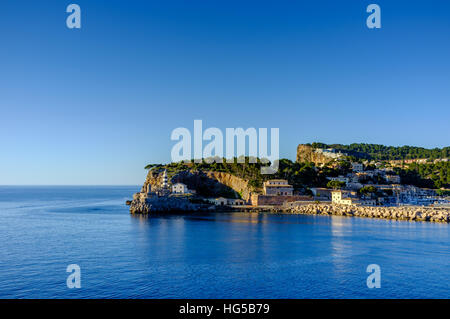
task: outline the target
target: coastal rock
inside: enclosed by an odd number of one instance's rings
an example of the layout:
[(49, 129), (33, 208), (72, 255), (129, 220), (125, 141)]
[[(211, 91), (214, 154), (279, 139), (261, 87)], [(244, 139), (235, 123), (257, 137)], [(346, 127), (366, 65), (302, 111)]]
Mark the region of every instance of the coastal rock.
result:
[(143, 197), (137, 197), (132, 200), (130, 206), (130, 214), (149, 214), (153, 213), (176, 212), (187, 212), (206, 211), (210, 211), (215, 209), (214, 205), (203, 204), (199, 204), (191, 203), (188, 199), (184, 198), (180, 198), (169, 196), (152, 196), (147, 198)]
[[(178, 182), (186, 184), (189, 189), (197, 190), (197, 193), (207, 192), (209, 197), (222, 196), (223, 193), (239, 193), (243, 200), (247, 201), (249, 200), (251, 191), (248, 186), (248, 181), (225, 172), (207, 171), (184, 170), (173, 174), (169, 173), (170, 183), (178, 183)], [(153, 189), (157, 188), (162, 183), (162, 171), (158, 171), (150, 170), (147, 175), (146, 179), (140, 192), (146, 192), (148, 184)]]
[(317, 165), (325, 164), (331, 161), (331, 159), (322, 154), (318, 153), (316, 153), (314, 148), (310, 145), (304, 144), (299, 144), (297, 148), (297, 152), (296, 161), (299, 162), (312, 162)]
[(419, 211), (409, 207), (375, 207), (353, 206), (340, 205), (320, 204), (304, 204), (300, 202), (294, 202), (284, 209), (285, 211), (295, 214), (315, 214), (343, 216), (351, 216), (373, 218), (379, 218), (399, 220), (420, 221), (427, 221), (449, 223), (450, 221), (450, 210), (446, 208), (421, 207)]

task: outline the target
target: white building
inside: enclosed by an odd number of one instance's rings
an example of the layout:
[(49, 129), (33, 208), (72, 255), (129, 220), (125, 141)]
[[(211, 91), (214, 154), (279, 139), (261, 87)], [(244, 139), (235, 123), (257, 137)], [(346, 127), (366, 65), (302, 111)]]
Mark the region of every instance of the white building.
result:
[(352, 170), (355, 172), (362, 172), (364, 169), (364, 167), (362, 163), (354, 162), (351, 163), (352, 166)]
[(351, 196), (351, 192), (347, 191), (337, 190), (339, 191), (333, 191), (332, 194), (332, 202), (333, 204), (346, 205), (353, 205), (356, 200), (356, 198)]
[(385, 177), (388, 182), (395, 184), (400, 184), (401, 180), (400, 176), (396, 175), (386, 175)]
[(315, 153), (318, 153), (324, 155), (324, 156), (329, 158), (336, 159), (343, 157), (346, 154), (336, 150), (336, 149), (331, 148), (327, 149), (322, 149), (318, 148), (320, 149), (315, 149)]
[(226, 206), (224, 205), (231, 206), (241, 206), (245, 205), (245, 201), (241, 199), (233, 199), (221, 197), (217, 198), (211, 198), (207, 199), (209, 202), (217, 206)]
[(349, 189), (354, 190), (358, 190), (364, 186), (361, 183), (357, 182), (350, 182), (348, 183), (347, 183), (346, 187)]
[(228, 203), (228, 199), (223, 197), (219, 197), (219, 198), (214, 199), (214, 204), (220, 206), (227, 205)]
[(186, 185), (182, 183), (177, 183), (172, 186), (172, 193), (177, 194), (186, 194), (190, 193), (188, 188), (187, 185)]
[(355, 205), (372, 206), (376, 206), (377, 202), (375, 199), (360, 199), (357, 197), (355, 192), (345, 191), (339, 190), (337, 191), (333, 191), (332, 194), (332, 203), (334, 204), (345, 205)]
[(163, 173), (162, 179), (161, 188), (168, 188), (168, 179), (167, 170), (165, 169)]
[(341, 176), (337, 176), (339, 177), (327, 177), (328, 180), (333, 181), (337, 181), (347, 183), (349, 182), (349, 178), (347, 177)]
[(241, 206), (245, 204), (244, 200), (240, 199), (228, 199), (227, 202), (228, 205), (233, 206)]

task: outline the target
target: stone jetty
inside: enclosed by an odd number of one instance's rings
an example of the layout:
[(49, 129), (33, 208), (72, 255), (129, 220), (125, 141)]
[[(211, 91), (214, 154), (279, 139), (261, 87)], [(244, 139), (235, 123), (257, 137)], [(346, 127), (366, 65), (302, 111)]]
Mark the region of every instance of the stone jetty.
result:
[(450, 221), (450, 208), (420, 207), (422, 206), (404, 206), (386, 207), (378, 206), (374, 207), (350, 205), (320, 204), (303, 204), (295, 202), (283, 207), (284, 212), (295, 214), (323, 215), (350, 216), (387, 219), (415, 221), (423, 221), (449, 223)]

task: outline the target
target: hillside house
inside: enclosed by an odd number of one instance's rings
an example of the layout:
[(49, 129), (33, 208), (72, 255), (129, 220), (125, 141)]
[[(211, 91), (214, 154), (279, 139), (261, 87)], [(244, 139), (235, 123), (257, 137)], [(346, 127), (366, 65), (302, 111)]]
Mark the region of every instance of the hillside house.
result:
[(270, 195), (277, 196), (275, 195), (288, 196), (292, 196), (293, 194), (293, 186), (289, 185), (287, 180), (279, 179), (275, 179), (277, 180), (271, 180), (264, 182), (263, 186), (264, 190), (264, 195)]

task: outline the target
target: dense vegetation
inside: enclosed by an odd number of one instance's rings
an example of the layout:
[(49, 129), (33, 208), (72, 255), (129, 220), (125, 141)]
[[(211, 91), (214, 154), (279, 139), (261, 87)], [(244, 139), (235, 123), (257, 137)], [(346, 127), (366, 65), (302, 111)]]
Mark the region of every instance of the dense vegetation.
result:
[(258, 158), (256, 163), (249, 163), (249, 159), (247, 156), (244, 163), (238, 163), (236, 159), (227, 161), (224, 158), (222, 163), (208, 163), (204, 161), (197, 163), (192, 162), (188, 163), (181, 162), (164, 165), (158, 164), (150, 164), (145, 167), (147, 169), (162, 168), (166, 168), (170, 174), (189, 169), (194, 170), (225, 172), (244, 179), (249, 180), (249, 186), (256, 190), (262, 188), (264, 181), (271, 179), (286, 179), (299, 193), (310, 194), (309, 187), (326, 187), (328, 182), (327, 176), (336, 176), (345, 174), (351, 170), (349, 162), (343, 161), (339, 161), (336, 167), (326, 166), (320, 169), (315, 167), (313, 163), (300, 163), (285, 159), (279, 160), (279, 168), (277, 173), (269, 175), (261, 174), (261, 167), (269, 164), (263, 164)]
[[(249, 186), (256, 190), (261, 189), (264, 181), (271, 179), (286, 179), (298, 192), (307, 194), (310, 192), (307, 188), (317, 187), (342, 188), (342, 183), (330, 182), (326, 177), (335, 177), (341, 175), (345, 175), (352, 170), (349, 162), (345, 160), (340, 160), (333, 165), (329, 165), (319, 168), (308, 162), (300, 163), (285, 159), (279, 160), (279, 168), (277, 173), (270, 175), (265, 175), (261, 174), (261, 167), (269, 164), (263, 164), (258, 158), (256, 163), (249, 163), (249, 159), (247, 156), (244, 163), (238, 163), (236, 159), (228, 160), (223, 159), (223, 163), (208, 163), (204, 161), (197, 163), (192, 162), (188, 163), (181, 162), (164, 165), (160, 164), (148, 164), (145, 169), (165, 168), (172, 174), (186, 169), (195, 170), (212, 171), (225, 172), (244, 179), (249, 180)], [(427, 188), (450, 188), (450, 162), (438, 162), (434, 163), (419, 164), (417, 163), (408, 164), (401, 168), (395, 168), (395, 172), (401, 177), (402, 184), (407, 184)], [(366, 183), (383, 184), (387, 182), (380, 177), (376, 176), (372, 178), (367, 177), (368, 180), (361, 182)]]
[(349, 145), (316, 143), (311, 143), (312, 147), (317, 148), (333, 148), (341, 151), (358, 158), (377, 160), (393, 160), (416, 159), (427, 159), (450, 158), (450, 147), (428, 149), (420, 147), (408, 146), (395, 147), (393, 146), (388, 146), (377, 144), (354, 143)]
[(335, 189), (339, 189), (343, 188), (346, 184), (345, 182), (338, 181), (334, 181), (332, 180), (328, 182), (326, 186), (329, 188)]
[(396, 168), (396, 172), (400, 175), (403, 184), (407, 184), (414, 185), (419, 187), (432, 188), (439, 188), (443, 187), (448, 188), (450, 187), (450, 162), (438, 162), (436, 163), (431, 163), (421, 164), (415, 163), (409, 164), (407, 168)]

